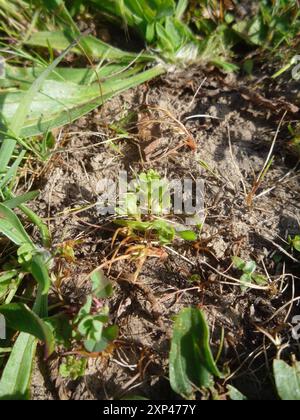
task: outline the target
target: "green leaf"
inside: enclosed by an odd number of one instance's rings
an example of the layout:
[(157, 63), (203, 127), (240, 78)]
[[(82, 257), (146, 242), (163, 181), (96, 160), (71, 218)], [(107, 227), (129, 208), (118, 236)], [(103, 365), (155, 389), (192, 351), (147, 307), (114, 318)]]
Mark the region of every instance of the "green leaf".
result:
[(240, 279), (242, 283), (245, 283), (245, 285), (241, 285), (241, 289), (244, 293), (246, 291), (250, 284), (251, 286), (252, 282), (252, 275), (248, 273), (246, 273), (242, 275)]
[(28, 400), (30, 397), (30, 390), (29, 390), (33, 361), (37, 344), (37, 339), (31, 335), (25, 333), (21, 333), (15, 343), (8, 361), (3, 372), (0, 383), (0, 400)]
[[(139, 85), (165, 72), (162, 66), (158, 66), (148, 70), (132, 76), (132, 71), (128, 71), (108, 80), (103, 82), (100, 87), (98, 81), (92, 84), (87, 86), (66, 81), (46, 80), (43, 84), (38, 93), (32, 98), (32, 102), (28, 107), (26, 113), (27, 117), (21, 131), (21, 137), (29, 137), (45, 133), (52, 129), (70, 123), (93, 110), (114, 96), (126, 90)], [(19, 90), (14, 92), (0, 92), (0, 102), (2, 105), (2, 111), (3, 119), (9, 124), (11, 123), (17, 110), (18, 106), (24, 99), (24, 92)], [(8, 163), (5, 161), (3, 167)]]
[[(131, 62), (137, 59), (137, 61), (154, 61), (154, 56), (147, 54), (142, 54), (138, 56), (134, 53), (126, 52), (111, 46), (100, 40), (92, 36), (86, 36), (83, 44), (88, 48), (88, 54), (94, 58), (112, 60), (116, 60), (119, 62)], [(51, 47), (52, 49), (60, 51), (66, 49), (74, 39), (74, 35), (66, 32), (37, 32), (33, 34), (26, 43), (27, 45), (47, 48)], [(78, 54), (82, 55), (82, 50), (75, 46), (71, 49)]]
[(25, 151), (22, 151), (19, 155), (17, 159), (15, 160), (13, 164), (7, 171), (3, 178), (1, 179), (0, 184), (0, 189), (4, 189), (2, 188), (8, 184), (8, 183), (12, 181), (12, 177), (13, 179), (16, 175), (19, 167), (26, 153)]
[(252, 274), (252, 280), (259, 285), (264, 285), (268, 284), (268, 280), (266, 276), (259, 274), (254, 274), (256, 273)]
[(54, 349), (54, 339), (51, 331), (49, 327), (32, 311), (25, 305), (20, 303), (12, 303), (0, 306), (0, 312), (5, 318), (7, 326), (15, 331), (19, 331), (30, 334), (37, 338), (46, 344), (46, 357), (50, 356)]
[[(0, 154), (0, 168), (6, 168), (10, 160), (16, 145), (16, 138), (20, 137), (23, 128), (26, 122), (30, 108), (33, 104), (34, 99), (48, 77), (72, 48), (72, 47), (76, 45), (80, 37), (76, 40), (68, 44), (66, 48), (43, 72), (31, 85), (27, 92), (22, 95), (16, 103), (10, 121), (6, 118), (3, 107), (1, 105), (2, 111), (2, 115), (4, 119), (8, 124), (7, 131), (9, 136), (12, 134), (15, 138), (6, 137), (1, 145)], [(2, 99), (0, 95), (0, 103), (2, 103)]]
[(183, 16), (188, 6), (188, 0), (179, 0), (176, 7), (176, 17), (177, 19), (181, 19)]
[(234, 387), (230, 385), (227, 386), (227, 387), (229, 394), (230, 399), (233, 401), (244, 401), (248, 400), (239, 390)]
[(56, 345), (60, 345), (67, 349), (70, 347), (72, 336), (72, 328), (71, 323), (67, 316), (64, 314), (59, 314), (52, 317), (44, 319), (44, 322), (48, 325), (52, 332)]
[(47, 295), (50, 288), (51, 282), (49, 275), (48, 269), (44, 261), (44, 257), (41, 255), (37, 254), (35, 255), (34, 255), (30, 264), (30, 271), (34, 278), (40, 286), (42, 295)]
[(285, 362), (281, 360), (274, 360), (273, 365), (274, 374), (277, 391), (279, 396), (281, 400), (290, 401), (300, 401), (300, 362), (295, 362), (291, 367)]
[(188, 241), (196, 241), (198, 238), (198, 236), (194, 231), (190, 231), (186, 230), (188, 231), (177, 231), (178, 236), (182, 238), (183, 240)]
[(245, 272), (243, 273), (249, 274), (253, 274), (255, 271), (257, 267), (256, 263), (254, 261), (250, 261), (246, 263), (243, 270)]
[(1, 273), (0, 278), (0, 301), (2, 301), (7, 295), (7, 294), (13, 286), (17, 287), (16, 282), (16, 278), (18, 274), (18, 270), (13, 270), (7, 272)]
[(117, 338), (119, 331), (119, 330), (118, 326), (114, 325), (109, 327), (108, 327), (103, 330), (101, 338), (99, 341), (93, 340), (86, 340), (84, 343), (86, 350), (90, 352), (91, 353), (98, 353), (102, 352), (107, 348), (109, 344)]
[(0, 233), (4, 234), (8, 238), (17, 245), (21, 246), (25, 244), (30, 244), (34, 250), (34, 245), (30, 238), (27, 234), (20, 221), (13, 211), (2, 204), (0, 204)]
[(235, 256), (233, 258), (232, 256), (232, 261), (235, 268), (241, 271), (245, 271), (244, 270), (246, 263), (244, 260), (239, 257)]
[(0, 278), (0, 285), (5, 284), (8, 282), (9, 282), (14, 278), (15, 278), (18, 273), (18, 271), (16, 270), (12, 270), (7, 272), (1, 273)]
[(103, 270), (99, 269), (97, 269), (91, 274), (92, 288), (93, 295), (98, 298), (101, 299), (107, 298), (112, 296), (113, 292), (113, 288), (111, 283), (104, 274)]
[(160, 243), (161, 244), (168, 244), (173, 242), (175, 238), (175, 231), (174, 227), (170, 225), (170, 224), (163, 220), (157, 220), (152, 223), (152, 224), (149, 229), (149, 230), (153, 230), (157, 232)]
[(290, 243), (292, 248), (299, 252), (300, 252), (300, 236), (298, 235), (297, 235), (293, 238), (289, 238)]
[(34, 200), (39, 194), (39, 192), (37, 191), (33, 191), (23, 195), (4, 201), (3, 204), (4, 205), (8, 208), (13, 209), (18, 207), (26, 202)]
[(93, 299), (91, 295), (90, 294), (87, 298), (86, 302), (82, 308), (80, 310), (77, 316), (74, 320), (74, 323), (77, 324), (85, 317), (89, 315), (91, 311)]
[(212, 385), (213, 376), (221, 378), (222, 374), (218, 369), (212, 355), (210, 347), (210, 338), (209, 329), (204, 315), (201, 310), (192, 308), (186, 308), (181, 311), (175, 320), (170, 355), (170, 381), (172, 389), (177, 393), (185, 398), (192, 398), (195, 387), (202, 387), (206, 388)]
[[(121, 74), (128, 67), (127, 64), (108, 64), (110, 65), (105, 65), (99, 69), (87, 68), (80, 68), (58, 67), (47, 77), (47, 80), (52, 80), (60, 82), (66, 82), (70, 81), (73, 83), (81, 85), (89, 85), (98, 80), (104, 81), (117, 76), (114, 75)], [(28, 90), (33, 82), (42, 74), (46, 67), (41, 65), (36, 65), (33, 67), (18, 67), (7, 65), (6, 73), (6, 77), (4, 80), (0, 80), (0, 87), (7, 88), (19, 88), (23, 91)]]
[(105, 315), (99, 314), (101, 315), (89, 315), (81, 320), (81, 321), (78, 326), (78, 332), (84, 337), (88, 340), (92, 340), (97, 342), (101, 339), (104, 326), (104, 324), (108, 322), (109, 319), (107, 315)]
[(268, 34), (268, 29), (263, 20), (262, 16), (258, 16), (251, 20), (252, 21), (243, 20), (233, 25), (233, 30), (242, 38), (247, 42), (255, 45), (262, 46), (266, 42)]

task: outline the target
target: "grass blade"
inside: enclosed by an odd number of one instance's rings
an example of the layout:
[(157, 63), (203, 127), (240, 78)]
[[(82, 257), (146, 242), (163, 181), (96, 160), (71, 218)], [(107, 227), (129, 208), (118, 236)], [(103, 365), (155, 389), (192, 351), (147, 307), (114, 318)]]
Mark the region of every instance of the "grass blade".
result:
[(30, 397), (30, 393), (29, 389), (33, 363), (35, 353), (37, 344), (37, 339), (31, 335), (25, 333), (21, 333), (15, 343), (8, 361), (3, 372), (0, 383), (0, 400), (28, 400)]
[[(8, 133), (12, 133), (16, 139), (17, 138), (20, 137), (22, 129), (25, 123), (30, 106), (38, 92), (41, 88), (47, 78), (53, 71), (61, 61), (67, 54), (77, 43), (79, 39), (77, 39), (67, 46), (65, 50), (60, 54), (34, 82), (26, 93), (21, 97), (17, 103), (17, 108), (12, 116), (12, 118), (9, 122), (8, 127)], [(11, 158), (13, 152), (16, 145), (16, 140), (10, 138), (6, 138), (3, 142), (0, 151), (0, 168), (6, 168)], [(0, 100), (0, 106), (1, 104), (1, 98)]]
[(29, 244), (33, 250), (35, 249), (34, 245), (30, 238), (26, 232), (20, 221), (13, 211), (2, 204), (0, 204), (0, 232), (3, 234), (18, 246), (21, 246), (25, 244)]
[(46, 355), (50, 356), (54, 349), (54, 340), (53, 335), (48, 325), (43, 322), (41, 318), (28, 308), (26, 305), (18, 303), (10, 303), (12, 304), (4, 305), (0, 306), (0, 312), (5, 318), (7, 327), (8, 327), (16, 331), (19, 331), (30, 334), (46, 344)]
[[(141, 54), (137, 56), (137, 54), (128, 52), (115, 48), (92, 36), (87, 36), (85, 39), (85, 45), (88, 49), (88, 54), (92, 57), (96, 59), (117, 60), (119, 63), (122, 62), (130, 63), (134, 60), (141, 62), (155, 61), (155, 57), (150, 54)], [(33, 34), (26, 43), (29, 46), (49, 48), (60, 51), (66, 49), (74, 37), (72, 34), (66, 32), (58, 31), (56, 32), (38, 32)], [(80, 55), (82, 54), (82, 49), (73, 47), (72, 51)]]
[[(101, 91), (98, 83), (88, 86), (81, 86), (74, 83), (61, 82), (50, 80), (46, 81), (42, 90), (33, 99), (29, 112), (29, 117), (26, 121), (21, 131), (22, 137), (29, 137), (44, 133), (54, 128), (59, 127), (72, 122), (93, 110), (114, 96), (128, 89), (135, 87), (166, 72), (162, 66), (158, 66), (151, 69), (129, 77), (127, 73), (117, 76), (101, 84)], [(24, 93), (22, 92), (0, 93), (0, 103), (2, 103), (2, 113), (4, 117), (8, 122), (12, 121), (16, 112), (17, 104), (22, 100)]]
[(26, 202), (34, 200), (39, 194), (39, 192), (37, 191), (33, 191), (23, 195), (4, 201), (3, 204), (6, 207), (12, 209), (19, 207)]

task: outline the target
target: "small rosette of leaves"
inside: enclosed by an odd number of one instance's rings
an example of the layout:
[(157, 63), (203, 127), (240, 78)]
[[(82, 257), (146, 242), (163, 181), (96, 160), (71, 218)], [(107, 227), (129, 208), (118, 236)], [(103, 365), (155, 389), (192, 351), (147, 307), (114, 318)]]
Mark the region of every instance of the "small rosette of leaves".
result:
[(239, 257), (235, 256), (233, 258), (232, 256), (232, 261), (235, 268), (243, 272), (243, 274), (240, 279), (242, 283), (246, 284), (241, 286), (242, 290), (244, 291), (252, 284), (263, 285), (261, 286), (266, 285), (268, 281), (267, 280), (266, 276), (260, 274), (256, 272), (257, 268), (257, 264), (253, 261), (252, 260), (248, 262), (245, 261)]

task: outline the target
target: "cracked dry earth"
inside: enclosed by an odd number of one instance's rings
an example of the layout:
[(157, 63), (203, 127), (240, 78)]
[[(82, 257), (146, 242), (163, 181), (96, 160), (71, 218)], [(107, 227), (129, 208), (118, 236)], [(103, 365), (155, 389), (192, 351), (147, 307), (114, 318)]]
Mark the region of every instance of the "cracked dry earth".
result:
[[(287, 123), (300, 118), (297, 106), (300, 102), (296, 85), (276, 85), (266, 76), (247, 80), (194, 68), (167, 75), (113, 99), (101, 109), (62, 130), (56, 152), (47, 166), (33, 182), (43, 191), (34, 205), (40, 216), (47, 218), (53, 237), (53, 247), (67, 241), (77, 241), (75, 262), (60, 263), (58, 267), (60, 280), (56, 285), (54, 295), (59, 295), (68, 307), (80, 307), (90, 289), (88, 274), (111, 257), (112, 229), (111, 218), (98, 216), (95, 205), (99, 193), (97, 185), (104, 178), (116, 179), (120, 170), (127, 170), (132, 174), (153, 168), (169, 179), (188, 177), (203, 178), (206, 186), (205, 199), (206, 217), (200, 241), (194, 244), (177, 241), (155, 257), (147, 259), (137, 281), (132, 280), (136, 267), (133, 262), (117, 262), (108, 274), (114, 285), (114, 295), (109, 301), (111, 321), (120, 327), (120, 335), (114, 346), (101, 356), (89, 359), (86, 376), (76, 381), (59, 378), (58, 368), (63, 359), (63, 353), (57, 353), (47, 365), (38, 360), (34, 376), (33, 399), (118, 399), (128, 395), (139, 395), (152, 399), (171, 399), (175, 397), (168, 383), (168, 356), (172, 325), (172, 316), (188, 305), (197, 305), (205, 310), (212, 333), (212, 347), (216, 355), (224, 328), (224, 347), (219, 364), (231, 370), (230, 382), (252, 399), (268, 398), (271, 387), (267, 359), (272, 360), (276, 350), (261, 331), (278, 332), (285, 343), (290, 340), (291, 318), (298, 310), (297, 306), (281, 307), (300, 291), (296, 278), (300, 267), (286, 251), (287, 235), (299, 233), (299, 210), (300, 196), (297, 161), (289, 151)], [(260, 272), (268, 276), (270, 284), (267, 291), (259, 288), (242, 292), (238, 281), (240, 274), (230, 264), (233, 255), (257, 262)], [(283, 119), (274, 149), (275, 159), (262, 184), (251, 198), (250, 194), (256, 179), (263, 168), (283, 114)], [(128, 114), (133, 116), (126, 128), (133, 138), (107, 142), (116, 135), (109, 125), (120, 123)], [(216, 384), (221, 395), (224, 390), (224, 382)], [(186, 118), (198, 114), (216, 118)], [(200, 281), (192, 283), (189, 279), (196, 274)]]

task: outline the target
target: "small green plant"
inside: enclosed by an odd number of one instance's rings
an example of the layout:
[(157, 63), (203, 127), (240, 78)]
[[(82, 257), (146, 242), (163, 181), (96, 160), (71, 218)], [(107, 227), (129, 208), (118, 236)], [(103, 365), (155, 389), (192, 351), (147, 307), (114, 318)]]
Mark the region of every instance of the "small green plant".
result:
[(89, 296), (85, 305), (84, 305), (75, 319), (74, 324), (76, 328), (75, 338), (83, 340), (85, 349), (91, 353), (96, 353), (103, 352), (112, 341), (115, 340), (118, 334), (118, 327), (114, 325), (106, 327), (105, 326), (109, 321), (109, 309), (106, 307), (102, 308), (100, 312), (92, 308), (93, 301), (91, 296)]
[(295, 0), (278, 0), (275, 2), (268, 0), (261, 0), (259, 3), (258, 13), (252, 18), (242, 20), (236, 23), (233, 28), (239, 35), (249, 43), (263, 48), (275, 50), (283, 45), (289, 45), (293, 42), (300, 31), (300, 14), (298, 2)]
[(136, 180), (131, 185), (130, 190), (125, 196), (124, 202), (116, 211), (124, 219), (116, 219), (115, 224), (128, 228), (130, 232), (139, 232), (143, 234), (149, 234), (152, 239), (157, 241), (162, 245), (170, 244), (178, 237), (187, 241), (193, 241), (197, 240), (197, 235), (194, 231), (185, 229), (181, 226), (166, 219), (170, 214), (170, 209), (171, 203), (168, 185), (166, 180), (161, 178), (160, 174), (153, 170), (150, 170), (146, 173), (142, 173), (138, 175)]
[(112, 288), (111, 284), (104, 275), (101, 270), (97, 270), (91, 275), (92, 283), (92, 294), (88, 296), (85, 305), (80, 310), (73, 322), (74, 327), (74, 336), (78, 341), (83, 340), (84, 346), (87, 351), (91, 353), (98, 353), (104, 351), (112, 341), (116, 339), (118, 335), (118, 328), (116, 325), (106, 326), (109, 321), (109, 308), (103, 305), (102, 301), (97, 300), (106, 298), (112, 296)]
[(288, 241), (289, 239), (289, 244), (292, 250), (297, 250), (295, 251), (300, 252), (300, 235), (297, 235), (293, 237), (289, 236)]
[(254, 283), (259, 285), (263, 285), (267, 284), (268, 280), (267, 280), (266, 276), (259, 274), (256, 272), (257, 268), (257, 264), (255, 262), (251, 260), (252, 261), (247, 262), (240, 258), (236, 256), (234, 256), (233, 258), (232, 256), (232, 261), (235, 268), (243, 272), (243, 274), (240, 279), (241, 281), (247, 285), (242, 285), (241, 287), (244, 292), (248, 288), (247, 284), (251, 285), (250, 284)]
[(173, 0), (143, 0), (139, 1), (133, 0), (121, 0), (109, 1), (93, 0), (94, 5), (100, 10), (112, 16), (118, 18), (126, 25), (137, 30), (140, 35), (147, 43), (151, 47), (161, 54), (167, 61), (178, 61), (183, 60), (187, 62), (195, 60), (198, 55), (199, 44), (189, 27), (182, 20), (187, 4), (187, 0), (180, 0), (176, 2)]
[(82, 358), (80, 359), (75, 358), (77, 357), (72, 356), (68, 356), (66, 360), (66, 362), (61, 364), (59, 370), (60, 375), (64, 378), (69, 378), (73, 380), (76, 380), (81, 377), (84, 376), (86, 370), (87, 364), (87, 359)]

